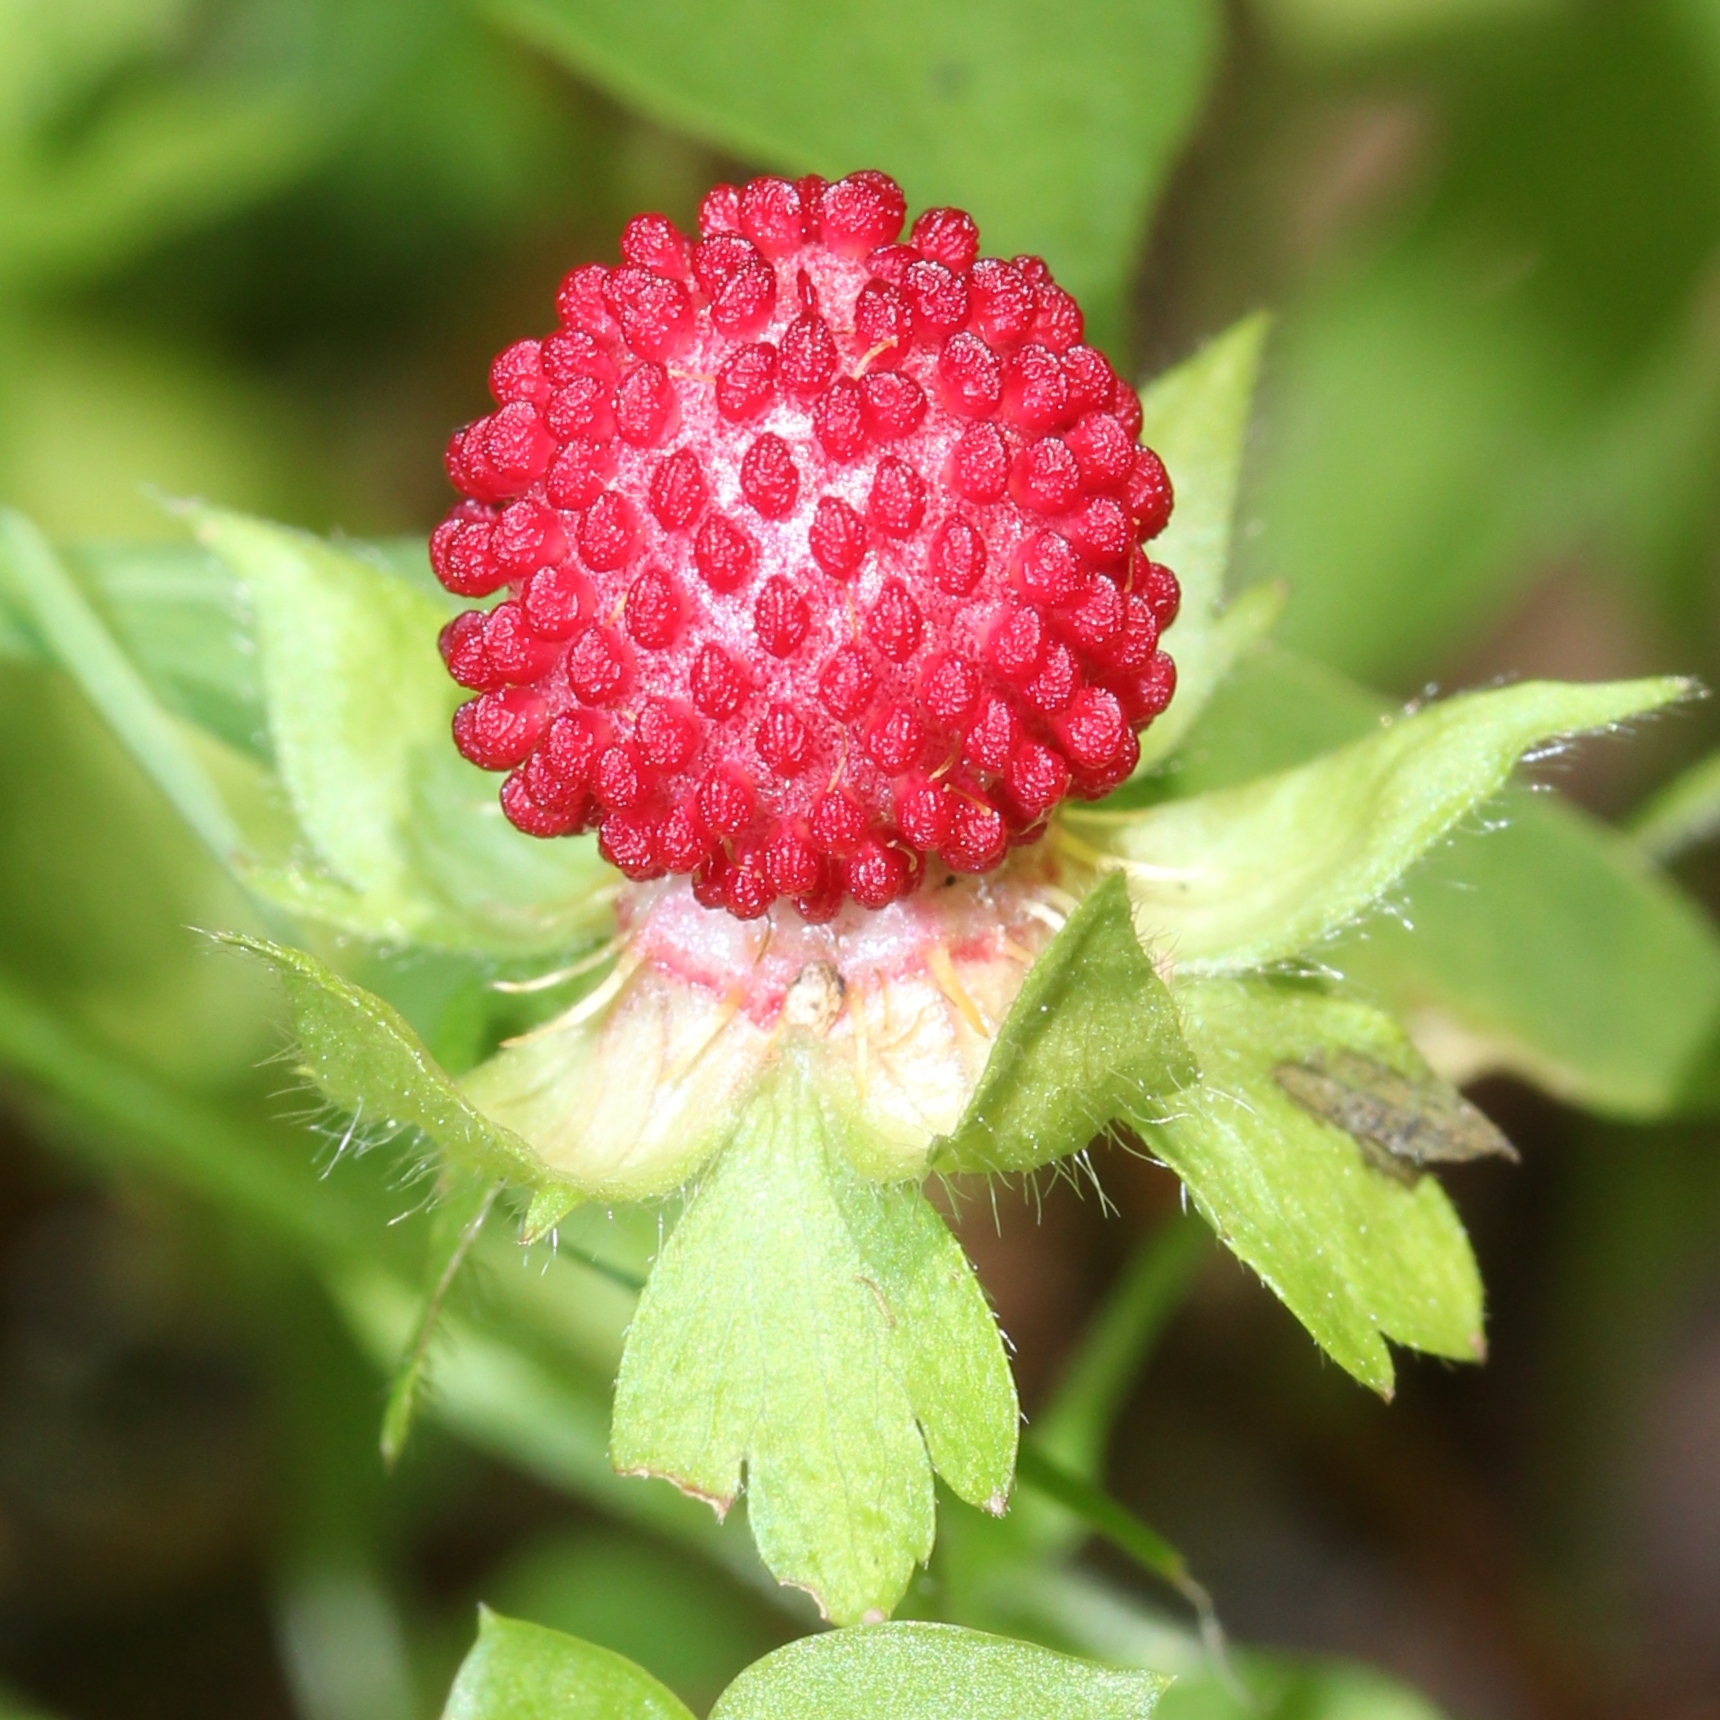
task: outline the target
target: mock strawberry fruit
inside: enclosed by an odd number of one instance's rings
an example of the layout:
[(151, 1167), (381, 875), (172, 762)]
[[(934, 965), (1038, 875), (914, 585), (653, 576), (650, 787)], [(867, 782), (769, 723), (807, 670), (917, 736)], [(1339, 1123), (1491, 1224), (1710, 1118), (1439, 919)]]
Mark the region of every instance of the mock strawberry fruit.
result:
[(637, 216), (623, 232), (620, 265), (576, 267), (560, 288), (556, 331), (506, 348), (490, 370), (497, 411), (454, 434), (446, 465), (464, 499), (432, 536), (432, 564), (451, 592), (501, 601), (451, 621), (440, 642), (451, 675), (477, 695), (457, 712), (453, 735), (467, 759), (507, 775), (500, 802), (514, 825), (541, 837), (597, 829), (602, 853), (632, 879), (690, 873), (700, 901), (749, 919), (787, 896), (809, 920), (830, 917), (846, 897), (876, 909), (916, 888), (931, 862), (959, 873), (989, 872), (1067, 796), (1099, 797), (1127, 777), (1139, 757), (1138, 734), (1170, 701), (1176, 673), (1158, 638), (1177, 614), (1177, 580), (1141, 548), (1168, 523), (1173, 491), (1159, 457), (1139, 444), (1141, 403), (1100, 352), (1082, 343), (1082, 312), (1038, 257), (980, 258), (976, 224), (959, 209), (925, 210), (903, 244), (904, 196), (886, 175), (862, 171), (839, 181), (761, 179), (708, 194), (694, 241), (660, 215)]

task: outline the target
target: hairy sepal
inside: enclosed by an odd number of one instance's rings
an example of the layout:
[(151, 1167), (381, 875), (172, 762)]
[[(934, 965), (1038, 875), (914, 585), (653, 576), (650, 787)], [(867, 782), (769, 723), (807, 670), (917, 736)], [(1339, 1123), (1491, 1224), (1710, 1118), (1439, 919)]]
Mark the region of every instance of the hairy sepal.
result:
[(1139, 1126), (1161, 1119), (1179, 1090), (1196, 1076), (1196, 1064), (1180, 1031), (1175, 1003), (1134, 934), (1127, 893), (1121, 879), (1111, 875), (1095, 885), (1030, 969), (958, 1125), (935, 1147), (932, 1162), (940, 1170), (990, 1173), (1027, 1171), (1084, 1149), (1113, 1122)]
[[(682, 984), (647, 965), (618, 971), (619, 989), (613, 1000), (595, 1011), (579, 1007), (508, 1045), (462, 1080), (466, 1099), (527, 1142), (548, 1174), (594, 1198), (627, 1201), (668, 1194), (684, 1183), (727, 1138), (772, 1052), (772, 1038), (720, 996)], [(530, 1228), (545, 1228), (539, 1214)]]
[(1201, 1082), (1184, 1093), (1177, 1115), (1143, 1132), (1150, 1150), (1176, 1173), (1217, 1235), (1281, 1298), (1326, 1352), (1357, 1379), (1388, 1396), (1395, 1376), (1385, 1339), (1455, 1360), (1478, 1360), (1484, 1351), (1481, 1280), (1463, 1228), (1438, 1182), (1428, 1175), (1409, 1182), (1375, 1166), (1362, 1143), (1297, 1102), (1274, 1075), (1281, 1066), (1316, 1062), (1335, 1049), (1355, 1052), (1433, 1092), (1438, 1082), (1392, 1019), (1364, 1004), (1287, 981), (1214, 977), (1177, 986), (1183, 1026), (1201, 1066)]
[(1001, 1338), (965, 1256), (915, 1184), (882, 1185), (858, 1175), (835, 1144), (816, 1090), (811, 1045), (786, 1046), (675, 1228), (640, 1300), (617, 1381), (611, 1456), (618, 1470), (660, 1476), (725, 1510), (746, 1481), (749, 1521), (764, 1560), (779, 1580), (809, 1589), (828, 1618), (844, 1624), (888, 1615), (931, 1550), (934, 1532), (933, 1467), (961, 1498), (1001, 1511), (1012, 1481), (1018, 1409)]
[(224, 933), (217, 940), (262, 961), (284, 986), (292, 1016), (294, 1066), (337, 1108), (350, 1116), (352, 1135), (363, 1140), (412, 1128), (422, 1132), (453, 1161), (481, 1174), (535, 1187), (561, 1183), (520, 1136), (473, 1104), (431, 1055), (408, 1024), (386, 1001), (342, 978), (307, 953), (244, 934)]
[(1141, 938), (1186, 972), (1231, 972), (1255, 968), (1297, 955), (1361, 914), (1382, 896), (1424, 852), (1500, 788), (1522, 753), (1555, 737), (1610, 727), (1692, 694), (1693, 684), (1675, 677), (1589, 685), (1537, 682), (1456, 697), (1391, 721), (1374, 734), (1305, 765), (1232, 788), (1127, 813), (1071, 812), (1064, 815), (1065, 852), (1078, 861), (1125, 874)]
[(201, 543), (229, 568), (252, 618), (274, 768), (304, 838), (299, 850), (283, 862), (251, 858), (238, 868), (251, 890), (278, 907), (374, 939), (513, 955), (566, 948), (602, 926), (613, 876), (588, 841), (536, 844), (496, 818), (488, 779), (452, 753), (448, 727), (458, 696), (439, 662), (435, 641), (449, 605), (373, 556), (242, 515), (199, 506), (186, 509)]

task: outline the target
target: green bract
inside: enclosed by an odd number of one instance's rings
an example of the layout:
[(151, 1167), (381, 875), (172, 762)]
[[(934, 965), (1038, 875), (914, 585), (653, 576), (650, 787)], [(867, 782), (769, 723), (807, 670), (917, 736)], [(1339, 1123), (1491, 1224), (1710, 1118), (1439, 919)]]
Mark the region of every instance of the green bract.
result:
[(1418, 1078), (1427, 1073), (1395, 1024), (1372, 1008), (1291, 983), (1215, 978), (1191, 983), (1179, 995), (1186, 1030), (1202, 1066), (1202, 1086), (1187, 1097), (1181, 1114), (1149, 1132), (1151, 1149), (1182, 1178), (1199, 1210), (1229, 1247), (1273, 1288), (1333, 1358), (1374, 1389), (1390, 1392), (1393, 1368), (1382, 1335), (1407, 1346), (1461, 1361), (1484, 1353), (1480, 1279), (1462, 1226), (1436, 1180), (1425, 1176), (1409, 1187), (1371, 1165), (1360, 1143), (1298, 1105), (1274, 1078), (1274, 1069), (1331, 1046), (1359, 1052)]
[(1691, 683), (1665, 678), (1594, 686), (1533, 683), (1455, 698), (1396, 720), (1379, 733), (1301, 767), (1235, 787), (1135, 812), (1068, 812), (1063, 819), (1066, 846), (1075, 857), (1125, 874), (1143, 941), (1164, 950), (1182, 971), (1231, 972), (1264, 966), (1305, 952), (1376, 902), (1431, 845), (1500, 787), (1520, 754), (1556, 736), (1613, 725), (1691, 694)]
[(1019, 1411), (1001, 1341), (970, 1265), (938, 1216), (913, 1185), (879, 1185), (859, 1177), (833, 1149), (807, 1055), (787, 1052), (671, 1235), (640, 1301), (617, 1381), (612, 1456), (621, 1471), (661, 1475), (726, 1510), (747, 1475), (749, 1520), (761, 1552), (778, 1578), (808, 1589), (835, 1622), (852, 1623), (891, 1611), (934, 1543), (933, 1467), (962, 1499), (1001, 1513), (1011, 1488)]
[(1195, 1078), (1198, 1069), (1181, 1035), (1174, 1001), (1132, 931), (1126, 894), (1119, 880), (1108, 877), (1094, 887), (1029, 972), (958, 1127), (938, 1148), (934, 1163), (948, 1171), (997, 1172), (1029, 1170), (1081, 1150), (1112, 1123), (1144, 1124), (1162, 1117), (1169, 1097)]
[[(1278, 602), (1268, 587), (1223, 605), (1232, 513), (1263, 323), (1248, 321), (1148, 390), (1147, 431), (1171, 464), (1179, 508), (1160, 552), (1184, 579), (1184, 611), (1167, 635), (1182, 685), (1113, 808), (1070, 809), (998, 875), (888, 909), (889, 962), (780, 929), (697, 973), (675, 959), (684, 886), (625, 887), (585, 838), (537, 843), (506, 825), (489, 779), (455, 756), (446, 729), (458, 697), (437, 660), (435, 632), (449, 612), (420, 556), (335, 545), (210, 509), (186, 510), (200, 542), (179, 552), (56, 551), (15, 514), (0, 523), (0, 647), (68, 670), (206, 845), (250, 891), (261, 923), (236, 937), (286, 988), (300, 1067), (364, 1143), (402, 1131), (443, 1155), (449, 1218), (418, 1318), (398, 1282), (347, 1271), (338, 1293), (379, 1345), (406, 1351), (387, 1436), (404, 1437), (442, 1296), (501, 1183), (537, 1235), (624, 1202), (661, 1201), (666, 1233), (619, 1362), (611, 1456), (724, 1507), (741, 1493), (764, 1560), (844, 1623), (889, 1613), (933, 1544), (935, 1475), (963, 1500), (1001, 1511), (1013, 1485), (1018, 1412), (1000, 1334), (960, 1247), (921, 1188), (928, 1174), (1032, 1174), (1113, 1133), (1176, 1171), (1201, 1215), (1349, 1372), (1382, 1392), (1394, 1379), (1388, 1342), (1462, 1360), (1482, 1353), (1481, 1289), (1463, 1229), (1434, 1177), (1382, 1155), (1378, 1128), (1310, 1079), (1375, 1069), (1401, 1134), (1461, 1113), (1443, 1078), (1509, 1067), (1596, 1107), (1649, 1116), (1678, 1105), (1720, 1002), (1720, 954), (1709, 931), (1627, 842), (1512, 790), (1503, 833), (1470, 832), (1522, 753), (1574, 732), (1614, 726), (1687, 694), (1683, 681), (1504, 687), (1389, 717), (1359, 689), (1256, 645)], [(869, 1636), (866, 1666), (812, 1643), (749, 1672), (718, 1712), (794, 1714), (813, 1690), (858, 1715), (893, 1655), (947, 1666), (958, 1694), (1041, 1676), (1006, 1650), (906, 1632)], [(492, 1621), (459, 1691), (512, 1664), (518, 1628)], [(1145, 1712), (1146, 1686), (1080, 1686), (1080, 1713)], [(580, 1649), (562, 1702), (581, 1700), (579, 1680), (635, 1677)], [(479, 1414), (476, 1374), (446, 1400), (449, 1415)], [(1387, 896), (1424, 930), (1374, 912)]]

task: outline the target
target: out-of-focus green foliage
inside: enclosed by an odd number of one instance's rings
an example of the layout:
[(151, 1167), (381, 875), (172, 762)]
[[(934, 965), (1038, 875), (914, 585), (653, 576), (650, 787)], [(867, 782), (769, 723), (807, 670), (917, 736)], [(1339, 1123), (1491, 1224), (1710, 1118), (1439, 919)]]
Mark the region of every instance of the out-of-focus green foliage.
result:
[[(1687, 615), (1692, 551), (1714, 533), (1713, 475), (1720, 452), (1720, 339), (1716, 336), (1714, 259), (1720, 243), (1720, 160), (1711, 7), (1668, 0), (1619, 7), (1475, 5), (1348, 7), (1321, 0), (1286, 0), (1262, 9), (1368, 58), (1363, 71), (1327, 70), (1336, 91), (1381, 101), (1375, 151), (1411, 157), (1399, 203), (1375, 241), (1332, 248), (1282, 315), (1270, 443), (1252, 498), (1264, 527), (1250, 565), (1290, 585), (1285, 640), (1350, 671), (1412, 685), (1479, 629), (1504, 617), (1538, 568), (1557, 555), (1592, 555), (1631, 591), (1657, 590), (1667, 619)], [(1384, 24), (1411, 11), (1448, 28), (1443, 54), (1418, 62)]]
[(1144, 391), (1142, 437), (1176, 473), (1177, 505), (1167, 531), (1156, 541), (1154, 554), (1177, 571), (1182, 599), (1175, 625), (1178, 695), (1142, 738), (1142, 771), (1175, 752), (1239, 657), (1271, 628), (1281, 605), (1281, 591), (1270, 584), (1256, 589), (1225, 609), (1226, 579), (1231, 564), (1237, 495), (1261, 358), (1269, 323), (1257, 314), (1218, 337), (1189, 360), (1157, 379)]
[(1031, 251), (1053, 259), (1058, 278), (1084, 302), (1095, 336), (1113, 345), (1124, 337), (1121, 313), (1126, 275), (1139, 247), (1148, 213), (1196, 113), (1216, 49), (1220, 9), (1208, 0), (963, 0), (927, 7), (887, 0), (838, 0), (815, 6), (772, 0), (750, 6), (743, 20), (719, 7), (687, 7), (659, 0), (490, 0), (489, 13), (661, 120), (792, 175), (814, 170), (832, 178), (865, 166), (887, 166), (916, 205), (955, 204), (976, 212), (990, 246), (1004, 256)]

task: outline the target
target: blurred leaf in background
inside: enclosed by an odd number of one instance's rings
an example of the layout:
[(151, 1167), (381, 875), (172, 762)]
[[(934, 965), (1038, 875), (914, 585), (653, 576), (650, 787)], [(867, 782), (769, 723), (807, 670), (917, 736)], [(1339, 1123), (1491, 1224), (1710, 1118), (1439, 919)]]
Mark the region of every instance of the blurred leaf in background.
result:
[(1713, 271), (1720, 240), (1720, 162), (1711, 7), (1671, 0), (1598, 7), (1504, 0), (1354, 6), (1339, 0), (1258, 0), (1261, 27), (1238, 72), (1253, 120), (1214, 136), (1160, 246), (1197, 231), (1205, 243), (1170, 252), (1151, 296), (1164, 322), (1199, 314), (1196, 287), (1220, 317), (1265, 297), (1281, 306), (1245, 562), (1251, 575), (1288, 581), (1285, 641), (1363, 677), (1406, 691), (1474, 649), (1481, 633), (1511, 616), (1534, 580), (1572, 567), (1615, 594), (1636, 633), (1610, 641), (1614, 671), (1697, 618), (1697, 570), (1716, 538), (1712, 476), (1720, 450), (1720, 339)]
[(1127, 338), (1121, 316), (1124, 288), (1156, 196), (1195, 117), (1215, 58), (1221, 9), (1211, 0), (963, 0), (930, 7), (897, 0), (843, 0), (811, 7), (792, 0), (764, 0), (741, 13), (653, 0), (489, 0), (488, 12), (656, 119), (777, 170), (837, 177), (861, 167), (883, 167), (901, 181), (913, 205), (957, 204), (979, 221), (988, 252), (1042, 254), (1087, 309), (1093, 337), (1112, 348)]

